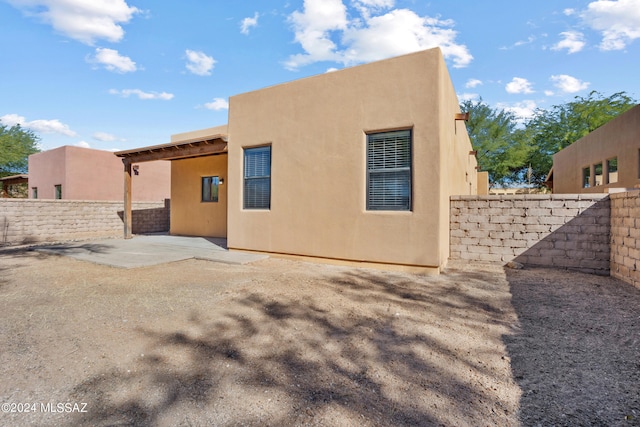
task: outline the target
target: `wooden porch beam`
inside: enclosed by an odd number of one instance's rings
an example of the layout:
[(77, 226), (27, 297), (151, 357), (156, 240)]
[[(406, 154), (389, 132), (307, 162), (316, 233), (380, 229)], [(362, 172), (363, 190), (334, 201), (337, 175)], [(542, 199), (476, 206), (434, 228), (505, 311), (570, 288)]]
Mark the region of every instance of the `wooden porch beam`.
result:
[(149, 161), (164, 160), (172, 160), (184, 158), (204, 156), (209, 155), (227, 153), (227, 143), (221, 140), (217, 140), (213, 143), (185, 146), (184, 145), (170, 150), (169, 147), (163, 148), (159, 152), (157, 147), (152, 150), (120, 155), (125, 162), (125, 159), (131, 163), (137, 163)]
[(124, 211), (123, 215), (124, 225), (124, 238), (128, 239), (132, 238), (132, 175), (131, 177), (132, 169), (132, 165), (129, 159), (123, 158), (124, 168)]

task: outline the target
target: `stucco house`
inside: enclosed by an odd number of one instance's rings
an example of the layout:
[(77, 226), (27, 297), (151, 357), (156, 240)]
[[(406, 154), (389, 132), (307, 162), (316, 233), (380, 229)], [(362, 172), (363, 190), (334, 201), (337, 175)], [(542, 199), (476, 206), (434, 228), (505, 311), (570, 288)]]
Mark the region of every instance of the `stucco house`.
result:
[[(28, 159), (28, 178), (29, 198), (46, 199), (89, 200), (114, 201), (123, 199), (122, 172), (122, 161), (113, 155), (114, 152), (73, 146), (64, 146), (30, 155)], [(136, 201), (160, 201), (170, 198), (171, 165), (167, 162), (152, 162), (134, 166), (133, 186)]]
[(440, 49), (436, 48), (286, 83), (230, 97), (228, 125), (175, 135), (169, 144), (117, 152), (125, 163), (125, 184), (130, 180), (131, 171), (127, 164), (148, 160), (171, 159), (172, 191), (171, 234), (226, 237), (229, 249), (259, 252), (339, 263), (415, 271), (439, 272), (449, 257), (449, 196), (477, 193), (476, 158), (471, 146), (455, 92)]
[(557, 153), (553, 157), (553, 166), (547, 179), (554, 193), (602, 193), (622, 191), (640, 187), (640, 105), (637, 105)]

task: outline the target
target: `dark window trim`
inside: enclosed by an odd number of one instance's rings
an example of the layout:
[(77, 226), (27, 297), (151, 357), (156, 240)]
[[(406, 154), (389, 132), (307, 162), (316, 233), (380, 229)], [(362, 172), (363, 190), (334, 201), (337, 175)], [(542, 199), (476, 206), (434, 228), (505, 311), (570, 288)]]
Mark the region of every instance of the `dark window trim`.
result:
[[(401, 128), (386, 131), (366, 132), (366, 197), (366, 211), (388, 211), (411, 212), (413, 208), (413, 128)], [(383, 153), (382, 167), (375, 167), (372, 165), (374, 153), (370, 152), (374, 137), (393, 133), (402, 134), (409, 134), (403, 138), (408, 138), (408, 152), (406, 159), (398, 158), (387, 163)], [(375, 179), (374, 177), (382, 178), (386, 176), (398, 180), (390, 185), (398, 186), (404, 179), (407, 186), (406, 200), (401, 203), (397, 200), (398, 196), (392, 194), (391, 199), (395, 196), (396, 200), (386, 204), (375, 202), (372, 198), (373, 194), (372, 183)], [(397, 166), (398, 162), (406, 164), (403, 166)], [(382, 180), (378, 184), (388, 185)], [(380, 159), (376, 161), (380, 164)]]
[[(272, 154), (272, 147), (271, 143), (266, 145), (262, 145), (246, 147), (243, 147), (243, 209), (248, 210), (271, 210), (271, 176)], [(248, 172), (253, 172), (248, 170), (247, 165), (248, 153), (255, 152), (260, 151), (268, 151), (268, 164), (266, 168), (267, 174), (261, 175), (248, 175)], [(256, 189), (255, 185), (259, 185), (261, 183), (266, 183), (267, 200), (262, 200), (262, 203), (258, 203), (254, 195), (250, 193)]]

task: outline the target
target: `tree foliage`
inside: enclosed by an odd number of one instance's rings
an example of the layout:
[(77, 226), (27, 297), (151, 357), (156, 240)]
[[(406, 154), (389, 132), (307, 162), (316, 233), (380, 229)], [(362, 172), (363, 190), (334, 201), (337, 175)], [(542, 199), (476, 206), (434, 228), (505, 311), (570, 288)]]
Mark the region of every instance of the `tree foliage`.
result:
[(40, 139), (32, 130), (24, 129), (19, 125), (15, 125), (10, 127), (0, 124), (0, 176), (6, 176), (23, 173), (26, 173), (28, 169), (28, 156), (40, 151), (38, 145)]
[(530, 149), (525, 141), (523, 129), (518, 129), (516, 118), (512, 113), (504, 110), (493, 109), (481, 100), (477, 101), (464, 101), (461, 105), (462, 111), (469, 112), (470, 116), (467, 124), (467, 128), (473, 148), (477, 153), (477, 158), (480, 169), (489, 173), (490, 185), (503, 184), (513, 176), (522, 166), (528, 157)]
[(467, 127), (474, 150), (478, 151), (478, 163), (482, 170), (488, 171), (491, 185), (510, 183), (527, 183), (529, 167), (531, 171), (531, 183), (537, 186), (542, 186), (553, 164), (553, 154), (573, 143), (634, 106), (638, 103), (624, 92), (616, 93), (608, 97), (594, 91), (587, 97), (575, 97), (574, 101), (554, 106), (547, 110), (538, 109), (530, 120), (519, 125), (515, 117), (507, 111), (491, 108), (481, 100), (476, 102), (466, 101), (461, 104), (461, 110), (470, 112), (470, 118)]

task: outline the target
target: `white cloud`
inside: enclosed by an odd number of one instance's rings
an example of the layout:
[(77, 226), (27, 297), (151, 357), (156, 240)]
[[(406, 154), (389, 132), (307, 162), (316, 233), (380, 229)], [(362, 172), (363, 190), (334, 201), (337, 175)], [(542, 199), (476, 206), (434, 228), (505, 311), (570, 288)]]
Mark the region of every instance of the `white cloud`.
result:
[(456, 95), (460, 101), (475, 100), (480, 98), (479, 94), (473, 93), (464, 93)]
[(336, 51), (337, 47), (330, 37), (330, 31), (346, 30), (348, 24), (346, 8), (341, 0), (304, 0), (304, 12), (294, 11), (289, 17), (289, 21), (294, 25), (295, 39), (307, 54), (292, 55), (286, 64), (286, 68), (295, 69), (301, 66), (320, 61), (340, 61), (340, 56)]
[(229, 106), (228, 102), (225, 99), (221, 98), (213, 98), (215, 99), (211, 102), (204, 104), (204, 108), (216, 111), (224, 110), (228, 110)]
[(94, 57), (88, 59), (89, 62), (97, 63), (103, 65), (107, 70), (120, 73), (135, 72), (137, 69), (136, 63), (128, 57), (120, 55), (117, 50), (105, 48), (97, 48)]
[(253, 27), (257, 27), (258, 23), (259, 14), (256, 12), (252, 18), (248, 17), (244, 18), (241, 22), (241, 33), (247, 35), (249, 34), (249, 30)]
[(50, 120), (41, 120), (27, 121), (25, 117), (14, 114), (9, 114), (0, 117), (0, 121), (6, 125), (10, 126), (19, 125), (22, 127), (27, 128), (39, 133), (52, 134), (59, 134), (71, 137), (77, 136), (77, 133), (71, 130), (68, 125), (61, 123), (58, 119)]
[(9, 0), (10, 4), (24, 11), (26, 14), (36, 16), (52, 26), (55, 30), (71, 38), (92, 46), (96, 40), (102, 39), (111, 42), (118, 42), (124, 37), (124, 31), (121, 25), (129, 22), (135, 14), (141, 11), (135, 7), (130, 6), (123, 0)]
[(294, 70), (309, 64), (322, 61), (331, 61), (348, 65), (377, 60), (435, 47), (440, 47), (445, 57), (453, 61), (453, 66), (457, 68), (467, 66), (473, 58), (465, 45), (456, 43), (457, 32), (453, 30), (454, 21), (420, 16), (408, 9), (391, 9), (395, 3), (391, 0), (355, 0), (353, 4), (354, 10), (349, 11), (342, 0), (305, 0), (303, 11), (294, 11), (289, 18), (295, 33), (295, 41), (300, 44), (305, 53), (290, 56), (285, 64), (286, 68)]
[(533, 43), (536, 39), (536, 37), (534, 36), (530, 36), (525, 40), (521, 40), (517, 41), (514, 43), (514, 47), (517, 47)]
[(88, 142), (84, 141), (79, 141), (78, 143), (74, 144), (75, 146), (85, 148), (91, 148), (90, 144)]
[(572, 8), (567, 8), (563, 10), (563, 13), (567, 16), (571, 16), (575, 14), (576, 12), (576, 10)]
[(536, 102), (532, 100), (526, 100), (513, 104), (506, 104), (498, 103), (497, 106), (498, 109), (502, 109), (513, 114), (518, 122), (521, 123), (531, 118), (535, 115), (535, 111), (537, 107)]
[(106, 142), (116, 141), (118, 139), (113, 135), (108, 133), (102, 132), (96, 132), (91, 136), (95, 139), (99, 141)]
[(366, 20), (374, 13), (393, 8), (395, 4), (395, 0), (355, 0), (352, 2), (355, 7)]
[(477, 79), (469, 79), (465, 85), (466, 88), (474, 88), (478, 86), (483, 84), (483, 82), (481, 80)]
[(574, 77), (568, 75), (562, 74), (564, 75), (551, 75), (550, 79), (558, 89), (565, 93), (575, 93), (588, 88), (590, 84), (589, 82), (584, 82)]
[(160, 92), (162, 93), (154, 92), (145, 92), (139, 89), (128, 89), (120, 90), (112, 89), (108, 92), (113, 95), (118, 95), (126, 98), (133, 95), (137, 97), (142, 100), (170, 100), (174, 98), (174, 95), (166, 92)]
[(529, 94), (534, 92), (532, 88), (532, 84), (526, 79), (518, 77), (514, 77), (512, 81), (507, 84), (505, 88), (508, 93), (513, 94)]
[(198, 51), (186, 50), (187, 61), (186, 68), (194, 74), (198, 75), (203, 76), (211, 75), (211, 70), (213, 69), (216, 62), (213, 57), (211, 57), (202, 52)]
[(559, 34), (564, 38), (550, 48), (553, 50), (558, 50), (567, 49), (567, 53), (571, 54), (574, 53), (579, 52), (583, 49), (586, 44), (584, 40), (584, 36), (581, 32), (575, 31), (567, 31)]
[(599, 0), (589, 3), (587, 9), (581, 12), (580, 15), (584, 22), (593, 29), (601, 32), (603, 38), (600, 44), (600, 50), (621, 50), (634, 40), (640, 37), (640, 0)]

